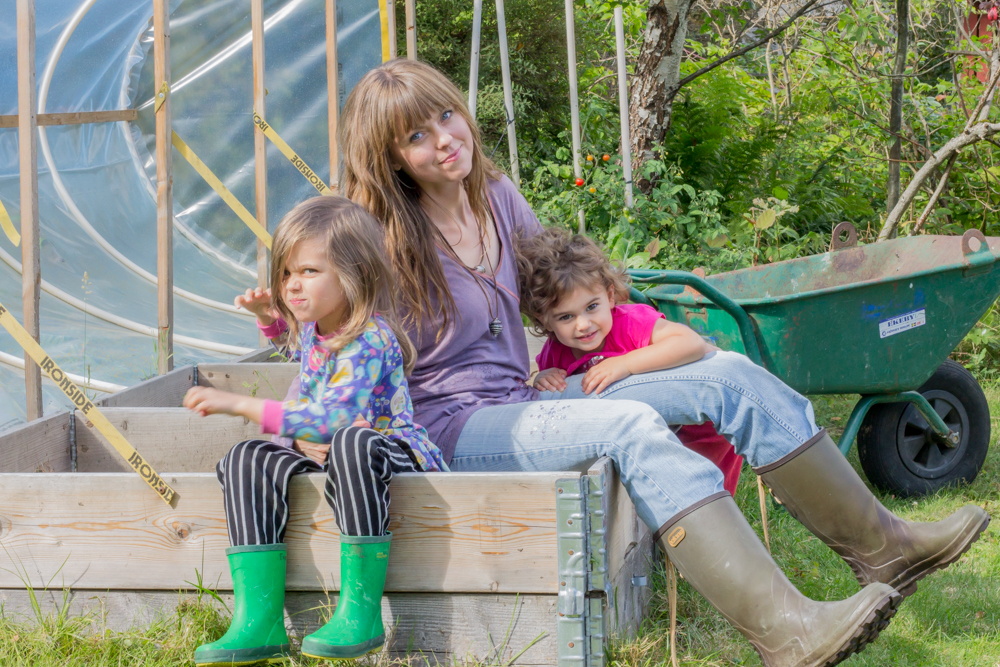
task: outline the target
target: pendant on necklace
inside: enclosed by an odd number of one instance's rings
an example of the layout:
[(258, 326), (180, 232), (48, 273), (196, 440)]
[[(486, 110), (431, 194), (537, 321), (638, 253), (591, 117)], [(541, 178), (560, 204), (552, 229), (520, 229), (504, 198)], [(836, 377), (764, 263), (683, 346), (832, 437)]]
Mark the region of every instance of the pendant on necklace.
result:
[(484, 265), (478, 265), (474, 267), (474, 271), (475, 271), (479, 273), (485, 273), (486, 269)]
[(503, 330), (503, 324), (499, 318), (500, 317), (495, 317), (489, 324), (489, 330), (493, 338), (495, 339), (499, 337)]

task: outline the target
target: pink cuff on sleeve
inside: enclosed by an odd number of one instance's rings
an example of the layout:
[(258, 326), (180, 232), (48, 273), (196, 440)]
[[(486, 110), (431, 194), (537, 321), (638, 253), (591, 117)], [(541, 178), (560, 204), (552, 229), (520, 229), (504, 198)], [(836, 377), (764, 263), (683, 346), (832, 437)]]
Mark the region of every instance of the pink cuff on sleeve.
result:
[(267, 338), (272, 339), (276, 338), (287, 330), (287, 324), (283, 319), (279, 318), (273, 321), (270, 325), (263, 326), (258, 319), (257, 324), (259, 329)]
[(261, 424), (260, 425), (262, 434), (280, 434), (283, 420), (283, 404), (278, 401), (265, 399), (262, 414)]

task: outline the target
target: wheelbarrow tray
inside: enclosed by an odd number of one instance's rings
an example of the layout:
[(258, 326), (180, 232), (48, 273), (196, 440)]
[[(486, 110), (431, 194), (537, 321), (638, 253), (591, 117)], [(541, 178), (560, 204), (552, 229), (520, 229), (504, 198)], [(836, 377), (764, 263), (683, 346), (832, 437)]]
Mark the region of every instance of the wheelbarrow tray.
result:
[[(750, 316), (764, 366), (794, 389), (805, 394), (842, 393), (889, 393), (915, 389), (927, 381), (1000, 294), (1000, 266), (994, 261), (1000, 246), (1000, 238), (989, 238), (977, 251), (963, 250), (962, 236), (920, 236), (855, 247), (706, 277), (706, 282), (734, 300)], [(670, 320), (688, 324), (723, 349), (746, 353), (736, 320), (693, 288), (658, 284), (644, 293)]]

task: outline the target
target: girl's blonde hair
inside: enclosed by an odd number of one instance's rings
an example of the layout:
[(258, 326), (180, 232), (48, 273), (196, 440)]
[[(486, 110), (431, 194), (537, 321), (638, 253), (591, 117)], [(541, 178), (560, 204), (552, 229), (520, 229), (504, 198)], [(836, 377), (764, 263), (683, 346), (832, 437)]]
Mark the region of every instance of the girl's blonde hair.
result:
[(532, 331), (539, 336), (551, 333), (544, 325), (545, 318), (565, 295), (580, 287), (591, 289), (601, 288), (610, 292), (614, 303), (626, 304), (629, 297), (629, 278), (624, 269), (612, 263), (602, 249), (592, 240), (580, 234), (571, 234), (567, 230), (553, 227), (527, 239), (518, 238), (514, 245), (520, 284), (520, 309), (530, 319)]
[(469, 202), (485, 238), (490, 212), (487, 191), (487, 181), (500, 179), (500, 172), (483, 151), (479, 130), (467, 107), (461, 91), (438, 70), (420, 61), (395, 59), (369, 71), (352, 90), (345, 103), (341, 125), (340, 143), (343, 151), (344, 169), (341, 180), (341, 193), (361, 205), (384, 225), (387, 251), (398, 282), (398, 302), (407, 314), (405, 325), (420, 328), (427, 322), (441, 317), (438, 338), (446, 330), (456, 311), (454, 299), (448, 286), (437, 250), (438, 245), (448, 247), (445, 239), (420, 206), (421, 189), (404, 171), (392, 169), (390, 150), (397, 138), (449, 109), (466, 119), (472, 135), (472, 169), (464, 183)]
[(298, 346), (300, 328), (283, 296), (284, 275), (288, 257), (295, 244), (302, 242), (319, 243), (326, 249), (327, 259), (334, 269), (349, 306), (346, 320), (335, 336), (323, 344), (337, 352), (363, 333), (369, 320), (377, 313), (390, 327), (398, 340), (402, 353), (405, 373), (409, 373), (416, 359), (416, 350), (396, 318), (393, 299), (393, 277), (385, 254), (382, 231), (374, 218), (360, 206), (343, 197), (331, 196), (318, 196), (298, 204), (280, 222), (273, 239), (270, 283), (272, 304), (289, 325), (289, 345)]

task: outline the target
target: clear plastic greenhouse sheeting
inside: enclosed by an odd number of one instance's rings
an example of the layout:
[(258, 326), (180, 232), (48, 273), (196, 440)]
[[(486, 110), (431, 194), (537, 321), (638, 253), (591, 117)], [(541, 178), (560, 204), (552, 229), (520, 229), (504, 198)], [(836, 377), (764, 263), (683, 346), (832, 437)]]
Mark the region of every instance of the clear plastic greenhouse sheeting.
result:
[[(39, 189), (41, 265), (41, 345), (66, 371), (107, 383), (130, 385), (155, 374), (157, 353), (155, 147), (153, 106), (152, 1), (70, 0), (36, 4), (36, 65), (39, 113), (139, 109), (138, 121), (39, 128)], [(185, 0), (171, 3), (171, 96), (173, 128), (250, 211), (255, 211), (250, 1), (246, 0)], [(224, 361), (240, 350), (258, 347), (254, 318), (232, 308), (234, 294), (256, 283), (256, 237), (175, 151), (173, 160), (174, 194), (175, 367), (200, 361)], [(265, 0), (267, 121), (322, 178), (330, 179), (324, 0)], [(381, 62), (381, 25), (377, 0), (338, 2), (338, 37), (341, 99), (366, 71)], [(272, 232), (283, 213), (316, 191), (272, 144), (268, 148), (268, 222)], [(0, 0), (0, 115), (17, 114), (15, 0)], [(0, 129), (0, 198), (17, 226), (20, 212), (17, 129)], [(25, 420), (23, 372), (9, 365), (10, 356), (0, 355), (0, 430)], [(21, 319), (20, 249), (0, 233), (0, 301)], [(47, 414), (70, 405), (58, 389), (46, 382), (44, 410)], [(0, 352), (22, 359), (23, 351), (5, 331), (0, 330)]]

